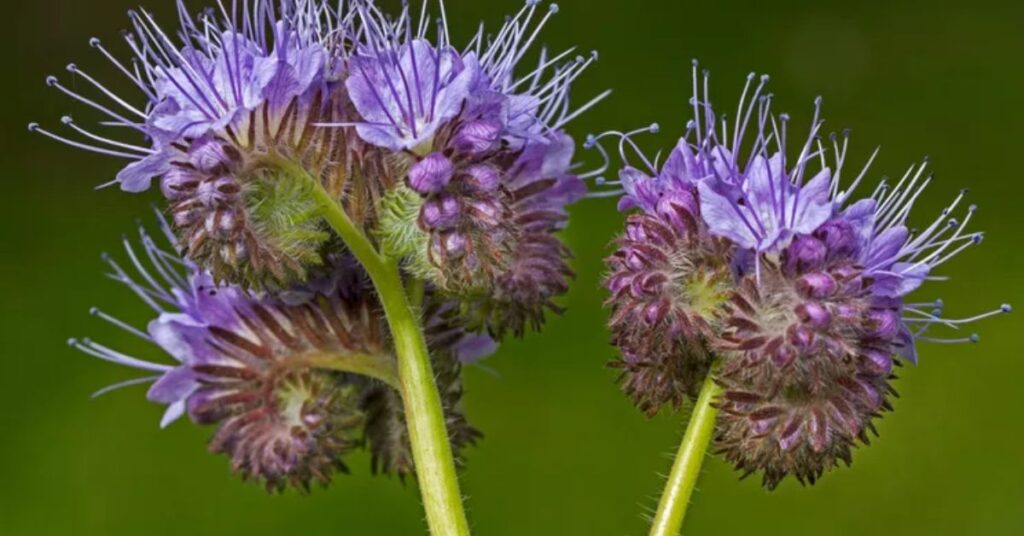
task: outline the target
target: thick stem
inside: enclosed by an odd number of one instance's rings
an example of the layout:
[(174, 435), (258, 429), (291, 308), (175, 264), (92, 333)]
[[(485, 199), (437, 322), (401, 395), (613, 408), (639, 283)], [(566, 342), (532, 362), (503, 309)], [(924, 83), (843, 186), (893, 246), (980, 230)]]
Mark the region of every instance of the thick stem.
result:
[(650, 532), (650, 536), (677, 536), (681, 530), (691, 495), (699, 476), (701, 466), (714, 431), (717, 409), (711, 405), (720, 392), (720, 387), (713, 381), (713, 375), (709, 373), (702, 387), (661, 498)]
[(398, 376), (417, 477), (431, 534), (435, 536), (468, 536), (469, 532), (443, 410), (418, 313), (407, 297), (397, 261), (383, 257), (322, 185), (303, 171), (311, 183), (313, 195), (323, 208), (324, 218), (343, 240), (370, 275), (385, 312), (393, 338), (398, 362)]

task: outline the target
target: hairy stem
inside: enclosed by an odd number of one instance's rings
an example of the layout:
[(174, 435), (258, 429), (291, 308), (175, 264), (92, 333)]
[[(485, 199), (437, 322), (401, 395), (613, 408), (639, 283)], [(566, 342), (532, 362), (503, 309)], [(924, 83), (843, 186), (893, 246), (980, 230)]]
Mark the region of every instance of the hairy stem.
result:
[(444, 415), (417, 309), (407, 296), (397, 261), (381, 255), (320, 182), (292, 164), (282, 164), (305, 177), (311, 184), (313, 196), (322, 207), (324, 218), (345, 243), (369, 274), (383, 306), (393, 338), (398, 362), (398, 382), (403, 401), (416, 472), (430, 532), (435, 536), (468, 536), (469, 532)]
[(650, 536), (676, 536), (680, 533), (691, 496), (700, 473), (701, 466), (714, 431), (717, 409), (711, 406), (720, 392), (720, 387), (713, 381), (713, 375), (709, 373), (702, 387), (661, 498), (650, 532)]

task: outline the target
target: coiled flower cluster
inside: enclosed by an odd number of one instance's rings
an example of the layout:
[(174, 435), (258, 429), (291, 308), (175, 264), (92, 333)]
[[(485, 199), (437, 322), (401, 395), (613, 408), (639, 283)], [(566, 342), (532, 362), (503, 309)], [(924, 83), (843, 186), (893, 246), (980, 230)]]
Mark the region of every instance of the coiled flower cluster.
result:
[(445, 12), (432, 19), (426, 1), (415, 11), (407, 3), (392, 17), (370, 0), (335, 2), (289, 0), (218, 3), (218, 7), (194, 15), (178, 0), (178, 30), (166, 32), (148, 11), (130, 11), (131, 29), (123, 34), (131, 59), (123, 62), (97, 38), (89, 42), (139, 93), (142, 99), (122, 96), (74, 64), (67, 66), (76, 84), (49, 77), (47, 83), (100, 117), (95, 128), (65, 116), (65, 134), (33, 123), (29, 130), (74, 147), (129, 161), (109, 184), (137, 194), (157, 184), (165, 200), (161, 226), (174, 251), (165, 251), (143, 232), (141, 252), (129, 245), (127, 253), (139, 276), (131, 276), (111, 260), (115, 278), (129, 287), (159, 315), (143, 331), (104, 313), (96, 314), (156, 344), (178, 361), (174, 367), (138, 359), (86, 339), (71, 344), (102, 359), (158, 373), (148, 398), (167, 406), (164, 425), (186, 414), (195, 422), (218, 426), (209, 448), (230, 456), (234, 469), (274, 490), (329, 481), (351, 449), (368, 446), (374, 469), (404, 475), (414, 471), (401, 396), (396, 389), (395, 352), (379, 297), (367, 286), (363, 260), (330, 218), (342, 218), (377, 256), (400, 266), (400, 283), (414, 290), (453, 447), (467, 446), (480, 436), (459, 413), (461, 366), (491, 353), (501, 337), (540, 328), (547, 312), (562, 310), (554, 301), (568, 289), (570, 252), (556, 235), (567, 223), (566, 206), (584, 196), (585, 182), (573, 170), (574, 145), (564, 126), (606, 95), (574, 109), (568, 100), (573, 82), (598, 57), (540, 53), (538, 66), (517, 75), (518, 68), (559, 6), (530, 0), (493, 35), (481, 29), (464, 49), (451, 45)]
[(854, 445), (868, 442), (874, 419), (891, 408), (893, 369), (903, 361), (917, 362), (917, 341), (977, 342), (977, 336), (942, 340), (928, 335), (933, 326), (953, 327), (1010, 311), (1009, 305), (968, 319), (943, 318), (941, 301), (913, 303), (906, 298), (953, 256), (981, 241), (981, 234), (965, 231), (976, 207), (957, 215), (963, 192), (927, 226), (912, 232), (907, 224), (912, 207), (931, 180), (924, 163), (912, 167), (894, 186), (883, 181), (868, 198), (854, 200), (854, 191), (867, 175), (870, 163), (844, 187), (843, 166), (847, 154), (848, 133), (821, 137), (820, 99), (816, 100), (811, 129), (794, 160), (787, 150), (789, 116), (770, 112), (772, 96), (764, 90), (769, 77), (749, 75), (734, 123), (716, 115), (708, 98), (708, 74), (699, 75), (694, 64), (693, 116), (682, 139), (661, 166), (646, 157), (632, 139), (639, 133), (658, 131), (657, 125), (629, 133), (612, 132), (590, 138), (586, 144), (608, 157), (603, 141), (615, 138), (623, 161), (640, 161), (639, 168), (626, 164), (614, 184), (622, 193), (618, 208), (629, 213), (625, 232), (608, 261), (612, 341), (621, 350), (622, 388), (648, 415), (694, 398), (708, 373), (722, 389), (714, 442), (718, 451), (745, 475), (761, 473), (765, 487), (775, 488), (787, 475), (811, 484), (839, 462), (851, 463)]

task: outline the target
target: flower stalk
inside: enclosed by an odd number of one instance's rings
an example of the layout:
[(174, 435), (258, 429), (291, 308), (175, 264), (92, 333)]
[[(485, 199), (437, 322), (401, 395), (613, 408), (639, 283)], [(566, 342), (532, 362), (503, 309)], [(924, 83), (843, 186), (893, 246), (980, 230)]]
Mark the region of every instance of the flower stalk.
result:
[(422, 328), (415, 308), (406, 292), (397, 261), (380, 254), (362, 231), (356, 227), (338, 203), (318, 180), (294, 165), (293, 171), (306, 177), (312, 187), (312, 194), (321, 207), (325, 219), (367, 271), (380, 298), (392, 335), (398, 363), (398, 379), (407, 421), (409, 435), (418, 481), (430, 531), (434, 536), (461, 536), (469, 533), (443, 410)]
[(718, 411), (713, 403), (721, 391), (712, 374), (708, 374), (701, 389), (660, 501), (650, 532), (650, 536), (675, 536), (679, 534), (683, 524), (691, 496), (694, 490), (706, 452), (712, 438)]

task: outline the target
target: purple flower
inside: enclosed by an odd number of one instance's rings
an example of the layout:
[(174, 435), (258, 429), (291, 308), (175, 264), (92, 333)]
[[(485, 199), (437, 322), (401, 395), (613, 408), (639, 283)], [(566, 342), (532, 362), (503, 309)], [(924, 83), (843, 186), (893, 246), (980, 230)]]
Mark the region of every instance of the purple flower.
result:
[[(559, 310), (552, 300), (567, 290), (569, 250), (554, 236), (567, 222), (566, 207), (582, 197), (586, 189), (582, 178), (573, 172), (574, 141), (563, 131), (566, 124), (605, 96), (575, 109), (568, 103), (572, 83), (597, 57), (541, 56), (539, 65), (526, 75), (516, 75), (516, 68), (557, 8), (553, 3), (545, 12), (536, 0), (530, 0), (491, 37), (479, 32), (463, 52), (450, 46), (443, 20), (435, 43), (427, 42), (427, 23), (415, 24), (416, 15), (407, 9), (396, 19), (388, 19), (370, 5), (358, 9), (363, 32), (352, 59), (347, 87), (362, 121), (334, 126), (354, 126), (364, 142), (393, 152), (394, 160), (408, 164), (405, 183), (413, 193), (393, 190), (382, 205), (394, 210), (384, 217), (383, 241), (397, 248), (389, 253), (406, 258), (412, 270), (451, 296), (466, 299), (467, 325), (499, 337), (503, 332), (523, 333), (527, 326), (539, 326), (547, 310)], [(409, 229), (410, 212), (416, 212), (416, 229)]]
[[(407, 185), (436, 207), (432, 196), (455, 197), (461, 218), (481, 218), (465, 232), (454, 232), (451, 213), (441, 220), (437, 235), (423, 238), (420, 249), (443, 265), (450, 260), (493, 281), (514, 259), (489, 267), (515, 245), (516, 217), (510, 206), (512, 167), (523, 153), (554, 150), (566, 155), (563, 126), (605, 96), (574, 109), (569, 103), (571, 83), (596, 59), (542, 53), (538, 66), (518, 76), (515, 71), (558, 6), (530, 0), (491, 37), (480, 31), (463, 51), (451, 46), (443, 12), (434, 25), (429, 13), (405, 6), (397, 18), (386, 15), (370, 0), (355, 0), (335, 7), (320, 1), (280, 0), (276, 2), (249, 2), (194, 18), (179, 1), (179, 31), (164, 31), (146, 11), (131, 14), (134, 31), (126, 36), (137, 70), (116, 59), (97, 39), (90, 43), (143, 93), (146, 104), (138, 108), (74, 66), (70, 67), (98, 96), (79, 94), (52, 77), (47, 82), (76, 100), (96, 108), (123, 132), (141, 133), (142, 144), (102, 135), (65, 120), (79, 140), (31, 125), (32, 130), (77, 147), (130, 160), (114, 181), (127, 191), (142, 192), (157, 178), (187, 256), (220, 281), (263, 289), (280, 289), (305, 280), (330, 252), (329, 232), (307, 189), (318, 185), (339, 201), (355, 224), (370, 229), (379, 219), (377, 200)], [(570, 175), (567, 162), (557, 176), (544, 176), (558, 184), (544, 203), (559, 213), (583, 186)]]
[[(116, 67), (141, 92), (146, 104), (137, 107), (73, 64), (67, 69), (93, 91), (91, 96), (71, 89), (55, 77), (48, 77), (47, 84), (102, 113), (104, 120), (95, 130), (80, 126), (69, 117), (63, 121), (76, 137), (57, 134), (33, 124), (30, 129), (70, 145), (130, 161), (112, 181), (128, 192), (144, 192), (156, 178), (170, 201), (174, 224), (191, 258), (223, 280), (255, 286), (287, 284), (304, 278), (309, 268), (321, 262), (321, 250), (325, 237), (318, 221), (308, 218), (309, 206), (288, 195), (301, 185), (281, 187), (282, 176), (297, 184), (304, 180), (289, 164), (302, 168), (309, 177), (321, 177), (328, 169), (326, 156), (340, 152), (343, 139), (314, 123), (340, 119), (344, 96), (336, 91), (345, 53), (328, 44), (328, 35), (345, 35), (350, 29), (340, 20), (320, 23), (323, 6), (318, 2), (285, 1), (237, 6), (218, 17), (213, 10), (194, 18), (179, 1), (179, 31), (165, 31), (147, 11), (129, 12), (133, 29), (124, 36), (133, 57), (128, 63), (114, 57), (97, 38), (89, 43)], [(290, 221), (303, 222), (297, 232), (274, 234), (281, 230), (266, 216), (285, 214)], [(139, 134), (141, 143), (105, 131)]]
[(969, 207), (962, 219), (956, 215), (963, 193), (923, 230), (911, 232), (906, 224), (914, 206), (931, 180), (923, 164), (912, 167), (893, 187), (884, 182), (866, 199), (855, 200), (854, 192), (867, 175), (871, 161), (850, 181), (842, 180), (849, 133), (821, 140), (820, 99), (816, 100), (809, 135), (799, 143), (795, 159), (786, 145), (790, 121), (786, 114), (772, 115), (766, 77), (749, 76), (733, 123), (717, 116), (707, 96), (707, 74), (701, 81), (694, 66), (693, 116), (683, 137), (661, 166), (647, 158), (632, 139), (636, 134), (658, 130), (656, 125), (629, 133), (613, 132), (590, 137), (586, 145), (609, 157), (601, 141), (617, 137), (619, 154), (626, 163), (619, 174), (620, 210), (633, 211), (617, 252), (609, 258), (613, 340), (622, 352), (623, 387), (642, 409), (650, 414), (694, 396), (715, 355), (721, 364), (712, 372), (724, 391), (715, 442), (725, 457), (746, 473), (761, 471), (766, 487), (773, 488), (788, 474), (811, 484), (839, 461), (849, 462), (856, 441), (866, 441), (874, 418), (889, 406), (891, 372), (898, 358), (917, 363), (917, 341), (977, 342), (977, 336), (943, 339), (927, 334), (935, 326), (956, 327), (1010, 310), (1010, 306), (963, 320), (942, 317), (942, 302), (910, 303), (908, 298), (946, 262), (981, 240), (981, 234), (966, 231), (975, 208)]
[[(408, 445), (394, 443), (406, 430), (399, 414), (386, 418), (381, 412), (396, 409), (380, 401), (400, 398), (391, 386), (396, 376), (393, 352), (385, 335), (385, 320), (363, 272), (352, 259), (337, 260), (309, 283), (276, 295), (250, 292), (237, 287), (217, 285), (208, 272), (160, 248), (146, 231), (140, 229), (141, 253), (125, 241), (126, 252), (138, 274), (134, 277), (108, 257), (112, 277), (129, 288), (154, 310), (155, 317), (143, 331), (94, 308), (92, 313), (152, 343), (174, 359), (173, 365), (144, 361), (87, 339), (70, 341), (74, 347), (102, 359), (154, 374), (103, 389), (99, 394), (137, 383), (152, 382), (148, 400), (167, 406), (160, 426), (166, 426), (186, 414), (194, 423), (218, 425), (209, 448), (232, 457), (232, 466), (245, 476), (263, 480), (270, 490), (279, 490), (289, 484), (306, 490), (312, 482), (328, 483), (336, 470), (343, 469), (342, 456), (359, 446), (359, 437), (369, 435), (374, 456), (382, 470), (409, 473), (413, 468), (390, 458), (408, 450)], [(468, 333), (437, 316), (428, 323), (428, 337), (456, 448), (472, 442), (478, 435), (458, 412), (460, 364), (482, 358), (494, 350), (494, 342)], [(174, 244), (174, 237), (164, 223), (164, 236)], [(439, 307), (432, 295), (426, 302), (431, 307)]]
[[(371, 41), (359, 50), (350, 62), (351, 75), (346, 82), (351, 98), (363, 120), (356, 128), (362, 138), (368, 142), (391, 150), (414, 149), (431, 141), (440, 127), (458, 114), (478, 75), (478, 67), (474, 55), (462, 57), (451, 47), (436, 48), (424, 39), (413, 39), (406, 43), (375, 42), (374, 38), (386, 40), (385, 34), (367, 38)], [(376, 28), (372, 17), (366, 17), (367, 26), (371, 31)]]

